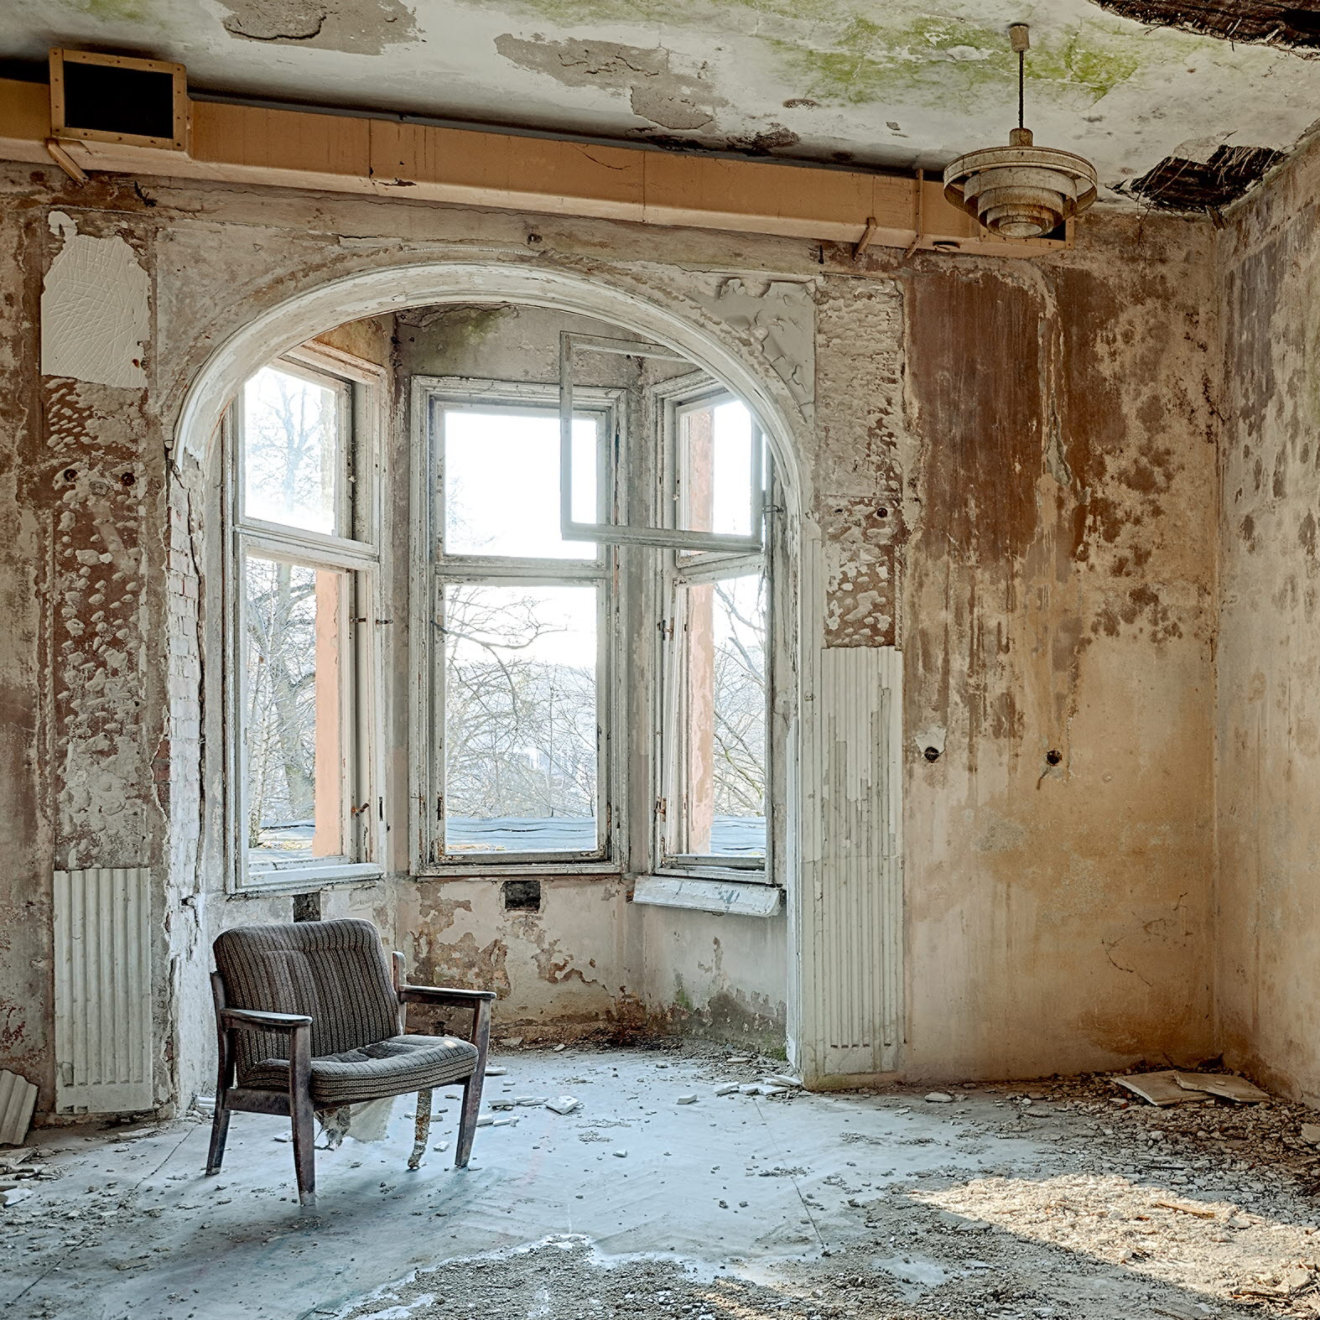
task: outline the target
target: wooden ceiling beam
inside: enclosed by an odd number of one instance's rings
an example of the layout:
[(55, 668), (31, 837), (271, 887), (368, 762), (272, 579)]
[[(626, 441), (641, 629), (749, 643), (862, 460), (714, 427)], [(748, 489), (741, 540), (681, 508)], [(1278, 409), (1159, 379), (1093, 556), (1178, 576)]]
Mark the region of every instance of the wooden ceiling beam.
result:
[[(755, 161), (406, 123), (394, 120), (192, 100), (189, 151), (61, 139), (57, 146), (83, 171), (276, 186), (765, 235), (860, 245), (1033, 257), (1066, 246), (1066, 240), (1011, 240), (994, 237), (945, 200), (940, 182), (920, 177)], [(0, 158), (49, 164), (50, 112), (47, 84), (0, 79)]]

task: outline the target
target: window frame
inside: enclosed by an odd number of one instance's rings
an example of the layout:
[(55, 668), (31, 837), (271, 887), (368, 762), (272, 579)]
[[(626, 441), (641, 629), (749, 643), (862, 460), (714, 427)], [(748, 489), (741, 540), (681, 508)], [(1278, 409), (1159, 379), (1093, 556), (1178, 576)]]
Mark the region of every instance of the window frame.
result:
[[(669, 502), (661, 501), (658, 506), (668, 519), (654, 517), (654, 510), (647, 510), (654, 521), (639, 520), (637, 510), (616, 504), (609, 515), (594, 524), (582, 524), (574, 520), (571, 497), (573, 464), (570, 425), (577, 395), (584, 392), (574, 383), (573, 356), (577, 351), (695, 365), (684, 354), (652, 342), (560, 331), (558, 406), (560, 425), (560, 484), (561, 532), (566, 540), (589, 540), (604, 545), (634, 545), (665, 549), (682, 546), (692, 553), (732, 554), (761, 553), (765, 547), (763, 522), (753, 500), (749, 535), (706, 532), (678, 528)], [(728, 388), (699, 367), (664, 384), (670, 388), (682, 381), (695, 390), (699, 386), (721, 395), (736, 398)], [(668, 460), (676, 449), (675, 407), (656, 385), (647, 391), (665, 402), (665, 431), (661, 439)], [(753, 488), (761, 476), (760, 457), (754, 454), (752, 464)], [(752, 422), (758, 434), (762, 431), (753, 413)]]
[[(761, 495), (754, 525), (759, 549), (692, 551), (680, 543), (665, 550), (659, 578), (658, 635), (654, 674), (655, 746), (659, 749), (654, 770), (657, 786), (650, 842), (650, 874), (674, 878), (702, 879), (776, 885), (773, 818), (770, 809), (777, 768), (775, 701), (777, 666), (775, 540), (770, 520), (776, 505), (775, 464), (756, 414), (749, 409), (754, 447), (759, 446), (761, 456), (752, 463), (753, 480), (760, 478)], [(669, 848), (685, 786), (686, 736), (680, 732), (684, 639), (679, 626), (678, 593), (682, 588), (757, 573), (765, 579), (765, 854), (759, 857), (671, 852)], [(681, 476), (680, 425), (684, 414), (704, 405), (743, 401), (726, 386), (700, 372), (649, 387), (656, 406), (661, 453), (657, 498), (662, 522), (672, 523), (679, 509)]]
[[(378, 632), (389, 621), (382, 618), (384, 564), (381, 551), (385, 370), (327, 345), (302, 345), (263, 364), (335, 389), (342, 400), (339, 415), (341, 501), (347, 504), (347, 536), (301, 529), (244, 514), (242, 388), (227, 410), (221, 427), (224, 470), (222, 517), (226, 530), (223, 575), (225, 600), (224, 707), (226, 734), (226, 887), (229, 892), (267, 893), (378, 879), (385, 873), (385, 800), (381, 744), (383, 680)], [(345, 573), (348, 585), (340, 627), (340, 720), (343, 828), (349, 851), (335, 858), (294, 859), (253, 867), (246, 842), (246, 731), (243, 719), (247, 687), (245, 563), (249, 556)]]
[[(432, 409), (438, 407), (530, 412), (556, 420), (560, 414), (558, 385), (417, 374), (411, 380), (412, 498), (412, 671), (410, 831), (413, 876), (512, 876), (532, 870), (539, 875), (620, 875), (627, 831), (619, 749), (627, 746), (618, 658), (621, 600), (618, 557), (612, 548), (598, 544), (593, 559), (451, 554), (445, 552), (443, 437), (432, 433)], [(445, 717), (443, 636), (438, 625), (443, 618), (443, 588), (450, 581), (474, 585), (591, 586), (597, 588), (597, 848), (579, 852), (461, 853), (446, 852), (444, 803)], [(597, 505), (612, 507), (617, 500), (618, 448), (627, 398), (622, 388), (579, 388), (575, 412), (599, 417), (601, 429), (597, 460)], [(559, 492), (551, 493), (557, 509)]]

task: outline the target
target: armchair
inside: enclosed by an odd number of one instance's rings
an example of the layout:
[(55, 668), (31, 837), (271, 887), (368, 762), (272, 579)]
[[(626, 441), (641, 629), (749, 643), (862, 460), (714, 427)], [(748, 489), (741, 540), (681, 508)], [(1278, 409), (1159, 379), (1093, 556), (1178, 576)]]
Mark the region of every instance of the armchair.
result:
[[(314, 1113), (415, 1091), (418, 1095), (415, 1143), (407, 1167), (417, 1169), (428, 1140), (433, 1087), (458, 1083), (464, 1087), (454, 1167), (467, 1167), (476, 1129), (489, 1044), (492, 992), (405, 985), (401, 952), (387, 962), (378, 932), (368, 921), (342, 920), (234, 928), (221, 934), (213, 944), (217, 969), (211, 977), (220, 1058), (207, 1174), (220, 1172), (230, 1116), (235, 1110), (290, 1116), (295, 1170), (301, 1204), (315, 1205)], [(431, 1003), (472, 1009), (472, 1028), (468, 1039), (405, 1034), (408, 1003)]]

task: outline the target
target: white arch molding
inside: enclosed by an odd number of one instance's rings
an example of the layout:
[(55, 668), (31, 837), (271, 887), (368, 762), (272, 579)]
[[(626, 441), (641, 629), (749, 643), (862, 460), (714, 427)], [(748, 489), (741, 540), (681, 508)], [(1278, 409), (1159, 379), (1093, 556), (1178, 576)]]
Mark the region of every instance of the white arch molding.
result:
[(439, 261), (380, 268), (334, 279), (292, 296), (254, 318), (221, 342), (196, 374), (185, 395), (175, 430), (175, 457), (192, 454), (205, 466), (219, 420), (245, 379), (272, 358), (328, 330), (348, 322), (421, 306), (513, 302), (592, 317), (622, 326), (681, 353), (722, 382), (755, 412), (770, 444), (789, 512), (796, 515), (810, 505), (803, 495), (805, 471), (800, 459), (800, 435), (806, 424), (798, 405), (773, 371), (758, 372), (713, 331), (652, 300), (601, 280), (560, 269), (507, 262)]
[[(326, 281), (291, 296), (253, 318), (215, 348), (187, 388), (174, 431), (174, 470), (190, 455), (208, 472), (220, 418), (246, 379), (274, 357), (340, 324), (420, 306), (513, 303), (541, 307), (610, 322), (679, 352), (728, 387), (755, 412), (772, 450), (785, 507), (793, 641), (790, 671), (793, 694), (785, 771), (790, 813), (782, 872), (788, 891), (787, 1033), (791, 1057), (797, 1054), (806, 1015), (811, 1020), (813, 992), (802, 985), (804, 959), (811, 964), (813, 940), (803, 921), (814, 904), (803, 905), (803, 810), (819, 806), (805, 800), (798, 752), (812, 747), (815, 713), (812, 701), (821, 628), (818, 534), (810, 515), (810, 470), (800, 456), (810, 423), (783, 381), (767, 366), (759, 370), (747, 361), (719, 319), (690, 304), (681, 313), (628, 289), (571, 271), (508, 261), (438, 260), (380, 268)], [(825, 1071), (813, 1057), (819, 1052), (808, 1047), (806, 1059), (796, 1060), (811, 1081)]]

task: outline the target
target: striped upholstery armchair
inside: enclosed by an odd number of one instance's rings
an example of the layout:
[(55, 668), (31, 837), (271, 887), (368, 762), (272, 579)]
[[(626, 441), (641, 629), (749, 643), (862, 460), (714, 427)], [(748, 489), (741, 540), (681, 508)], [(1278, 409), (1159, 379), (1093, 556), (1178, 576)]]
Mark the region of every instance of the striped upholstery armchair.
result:
[[(302, 1204), (315, 1204), (314, 1114), (409, 1092), (418, 1093), (415, 1144), (407, 1167), (417, 1169), (428, 1139), (433, 1087), (461, 1083), (463, 1092), (455, 1167), (467, 1166), (475, 1133), (488, 1051), (492, 992), (404, 985), (402, 953), (387, 961), (378, 931), (366, 921), (338, 920), (236, 928), (220, 934), (213, 946), (217, 970), (211, 975), (219, 1049), (219, 1072), (207, 1174), (220, 1172), (230, 1115), (234, 1110), (279, 1114), (291, 1117), (296, 1179)], [(405, 1034), (406, 1004), (414, 1002), (471, 1008), (472, 1028), (469, 1039)]]

